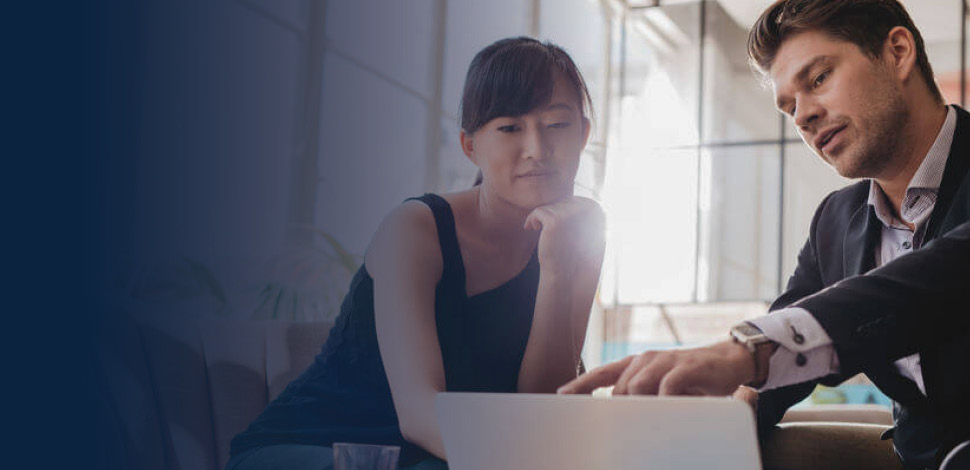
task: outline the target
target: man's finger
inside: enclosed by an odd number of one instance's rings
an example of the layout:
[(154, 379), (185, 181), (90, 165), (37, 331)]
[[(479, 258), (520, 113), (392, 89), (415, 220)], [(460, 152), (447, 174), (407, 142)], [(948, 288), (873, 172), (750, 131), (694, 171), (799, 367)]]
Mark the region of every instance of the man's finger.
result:
[(626, 369), (632, 359), (632, 356), (616, 362), (605, 365), (592, 370), (580, 376), (559, 388), (556, 393), (563, 394), (588, 394), (597, 388), (613, 385), (622, 372)]
[(757, 412), (757, 408), (759, 395), (755, 389), (745, 386), (739, 386), (732, 395), (733, 398), (743, 401), (749, 404), (753, 411)]
[(637, 356), (636, 356), (629, 366), (618, 379), (612, 393), (615, 395), (624, 395), (630, 393), (629, 388), (629, 382), (644, 368), (649, 366), (656, 357), (658, 353), (651, 351), (647, 351)]
[(674, 357), (669, 354), (659, 353), (650, 362), (643, 365), (628, 381), (626, 393), (633, 395), (654, 395), (658, 394), (661, 381), (670, 373), (676, 362)]
[(690, 384), (691, 386), (689, 372), (684, 367), (674, 368), (663, 376), (658, 385), (658, 395), (687, 395)]

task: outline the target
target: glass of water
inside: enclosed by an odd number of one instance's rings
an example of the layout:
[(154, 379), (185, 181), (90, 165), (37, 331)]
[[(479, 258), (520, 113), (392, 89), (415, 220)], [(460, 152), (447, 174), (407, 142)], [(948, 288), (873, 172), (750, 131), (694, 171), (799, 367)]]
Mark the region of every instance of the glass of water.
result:
[(400, 450), (400, 446), (390, 446), (367, 444), (345, 443), (333, 443), (334, 457), (334, 470), (397, 470), (398, 459)]

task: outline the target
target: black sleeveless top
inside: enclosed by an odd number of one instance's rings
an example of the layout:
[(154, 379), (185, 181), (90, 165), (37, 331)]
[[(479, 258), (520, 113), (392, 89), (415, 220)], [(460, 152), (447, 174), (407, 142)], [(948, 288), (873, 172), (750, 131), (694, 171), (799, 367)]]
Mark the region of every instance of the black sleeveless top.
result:
[[(373, 280), (363, 265), (354, 277), (326, 343), (311, 365), (280, 394), (247, 429), (231, 441), (232, 456), (257, 447), (280, 444), (304, 444), (329, 446), (336, 442), (374, 443), (401, 446), (401, 465), (409, 465), (430, 456), (426, 451), (405, 441), (401, 432), (378, 347), (374, 316)], [(535, 252), (524, 270), (501, 286), (470, 297), (466, 295), (465, 270), (458, 244), (453, 214), (448, 203), (438, 195), (427, 194), (415, 199), (427, 204), (433, 212), (443, 259), (443, 273), (435, 292), (435, 320), (448, 391), (514, 392), (532, 323), (539, 278), (539, 262)]]

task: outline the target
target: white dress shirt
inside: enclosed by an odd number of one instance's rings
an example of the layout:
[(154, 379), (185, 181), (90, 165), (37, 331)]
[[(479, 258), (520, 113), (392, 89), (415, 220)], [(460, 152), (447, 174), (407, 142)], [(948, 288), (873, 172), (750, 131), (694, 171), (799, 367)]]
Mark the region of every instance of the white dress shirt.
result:
[[(880, 266), (921, 247), (927, 224), (933, 210), (956, 127), (956, 111), (948, 106), (947, 117), (934, 143), (908, 185), (901, 207), (900, 221), (895, 215), (890, 202), (879, 186), (871, 179), (868, 204), (872, 206), (883, 226), (880, 240), (875, 250), (876, 266)], [(804, 382), (839, 372), (839, 361), (830, 337), (810, 313), (803, 308), (785, 308), (750, 322), (764, 332), (767, 337), (780, 345), (770, 359), (768, 378), (761, 391)], [(902, 375), (914, 381), (925, 396), (919, 353), (897, 360), (895, 364)], [(902, 221), (915, 225), (915, 230), (910, 230)]]

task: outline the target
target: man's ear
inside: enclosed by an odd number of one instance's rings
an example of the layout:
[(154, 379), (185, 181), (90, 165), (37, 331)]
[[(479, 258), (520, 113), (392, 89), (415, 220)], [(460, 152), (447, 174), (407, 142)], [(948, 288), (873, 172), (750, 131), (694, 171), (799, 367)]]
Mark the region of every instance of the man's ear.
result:
[(887, 36), (885, 48), (885, 52), (894, 70), (894, 74), (898, 80), (904, 82), (908, 80), (916, 70), (916, 58), (917, 54), (915, 40), (911, 31), (904, 27), (900, 26), (896, 26), (890, 30)]
[(477, 161), (475, 156), (474, 147), (474, 139), (472, 135), (461, 129), (459, 137), (462, 149), (467, 158), (473, 163), (477, 165)]

